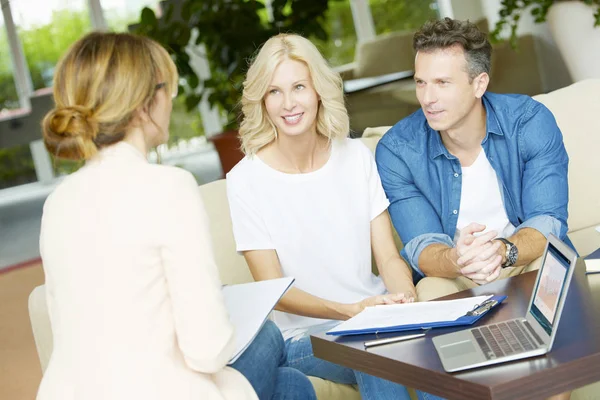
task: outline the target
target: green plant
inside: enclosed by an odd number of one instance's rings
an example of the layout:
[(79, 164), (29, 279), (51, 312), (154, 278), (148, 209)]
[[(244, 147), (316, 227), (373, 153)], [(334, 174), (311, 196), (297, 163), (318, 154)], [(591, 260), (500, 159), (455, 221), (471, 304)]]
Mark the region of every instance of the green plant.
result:
[(517, 48), (517, 28), (522, 14), (528, 10), (533, 17), (536, 23), (541, 23), (545, 21), (548, 10), (555, 3), (561, 1), (581, 1), (595, 8), (594, 16), (595, 20), (594, 26), (600, 26), (600, 0), (501, 0), (502, 7), (499, 12), (500, 18), (491, 34), (492, 41), (497, 42), (502, 41), (502, 33), (507, 25), (510, 29), (509, 42), (513, 48)]
[[(273, 17), (271, 21), (266, 17), (265, 3), (257, 0), (182, 0), (177, 7), (171, 2), (165, 3), (164, 14), (159, 20), (150, 8), (143, 9), (140, 18), (140, 23), (133, 28), (135, 32), (151, 37), (160, 43), (168, 50), (177, 66), (182, 84), (179, 91), (184, 95), (187, 109), (191, 110), (198, 105), (204, 94), (208, 92), (208, 102), (227, 116), (226, 129), (236, 127), (236, 108), (239, 103), (242, 85), (248, 62), (259, 46), (272, 36), (280, 32), (295, 32), (311, 38), (327, 40), (327, 32), (324, 28), (325, 18), (329, 5), (329, 1), (317, 0), (273, 0), (271, 4)], [(212, 78), (202, 81), (191, 67), (189, 51), (196, 51), (193, 46), (188, 46), (194, 30), (198, 32), (195, 45), (204, 44)]]

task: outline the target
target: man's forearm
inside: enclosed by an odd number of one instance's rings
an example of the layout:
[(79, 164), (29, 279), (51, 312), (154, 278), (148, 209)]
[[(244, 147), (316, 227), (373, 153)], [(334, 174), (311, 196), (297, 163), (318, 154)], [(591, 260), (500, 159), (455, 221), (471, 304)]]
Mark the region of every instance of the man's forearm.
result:
[(427, 276), (449, 278), (455, 278), (462, 275), (460, 271), (460, 267), (457, 264), (458, 255), (457, 254), (456, 248), (441, 244), (431, 244), (424, 249), (419, 256), (419, 267), (423, 273)]
[[(533, 228), (523, 228), (507, 239), (517, 247), (518, 251), (518, 255), (517, 260), (514, 266), (522, 266), (527, 265), (536, 259), (542, 256), (547, 240), (545, 236), (537, 230)], [(506, 245), (502, 244), (500, 247), (499, 251), (502, 258), (502, 264), (506, 263)]]

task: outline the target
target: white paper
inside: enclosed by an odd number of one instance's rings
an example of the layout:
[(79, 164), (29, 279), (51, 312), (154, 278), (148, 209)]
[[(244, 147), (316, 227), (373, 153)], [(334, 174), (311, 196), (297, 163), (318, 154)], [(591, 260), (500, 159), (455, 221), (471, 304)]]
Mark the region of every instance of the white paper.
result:
[(596, 230), (596, 231), (600, 232), (600, 225), (595, 228)]
[(330, 330), (329, 333), (335, 334), (343, 331), (370, 330), (396, 326), (431, 323), (436, 322), (453, 321), (464, 315), (486, 300), (493, 296), (480, 296), (454, 300), (421, 302), (405, 304), (387, 305), (368, 307), (360, 313)]
[(232, 358), (229, 362), (229, 365), (233, 363), (240, 357), (256, 336), (276, 304), (293, 283), (294, 279), (293, 277), (282, 278), (242, 284), (224, 286), (222, 290), (226, 307), (228, 311), (230, 319), (235, 328), (236, 349)]

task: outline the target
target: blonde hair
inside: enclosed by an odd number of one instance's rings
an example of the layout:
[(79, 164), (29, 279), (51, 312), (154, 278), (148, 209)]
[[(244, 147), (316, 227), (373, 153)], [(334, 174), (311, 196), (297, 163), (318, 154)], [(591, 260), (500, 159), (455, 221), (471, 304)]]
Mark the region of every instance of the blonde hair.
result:
[(253, 155), (261, 148), (275, 140), (277, 136), (277, 131), (274, 124), (270, 119), (265, 108), (264, 99), (276, 68), (283, 61), (288, 59), (302, 62), (308, 67), (314, 88), (320, 98), (321, 102), (317, 115), (317, 133), (326, 137), (330, 140), (348, 137), (349, 129), (349, 118), (344, 104), (343, 85), (340, 75), (333, 71), (313, 43), (301, 36), (293, 34), (280, 34), (269, 39), (262, 47), (252, 62), (243, 85), (242, 107), (243, 119), (240, 126), (240, 134), (242, 150), (246, 155)]
[(123, 139), (135, 116), (135, 111), (141, 107), (151, 109), (158, 84), (163, 82), (168, 93), (172, 93), (176, 90), (178, 78), (177, 70), (167, 51), (156, 42), (148, 38), (125, 33), (108, 33), (94, 32), (85, 36), (73, 44), (58, 64), (54, 79), (54, 92), (55, 108), (46, 115), (42, 123), (44, 142), (48, 151), (58, 157), (75, 160), (89, 159), (101, 148), (118, 142)]

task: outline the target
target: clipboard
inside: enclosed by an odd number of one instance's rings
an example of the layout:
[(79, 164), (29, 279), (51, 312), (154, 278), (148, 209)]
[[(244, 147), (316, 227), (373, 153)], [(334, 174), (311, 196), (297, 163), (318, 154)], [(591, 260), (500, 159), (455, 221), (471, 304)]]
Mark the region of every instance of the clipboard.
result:
[(390, 332), (398, 332), (414, 330), (418, 330), (432, 328), (440, 328), (458, 326), (465, 326), (472, 325), (484, 316), (491, 310), (503, 302), (508, 297), (505, 295), (495, 295), (487, 300), (477, 305), (470, 311), (455, 320), (443, 321), (419, 324), (413, 324), (356, 330), (348, 330), (336, 331), (335, 328), (327, 332), (326, 335), (343, 336), (369, 334), (376, 334)]

